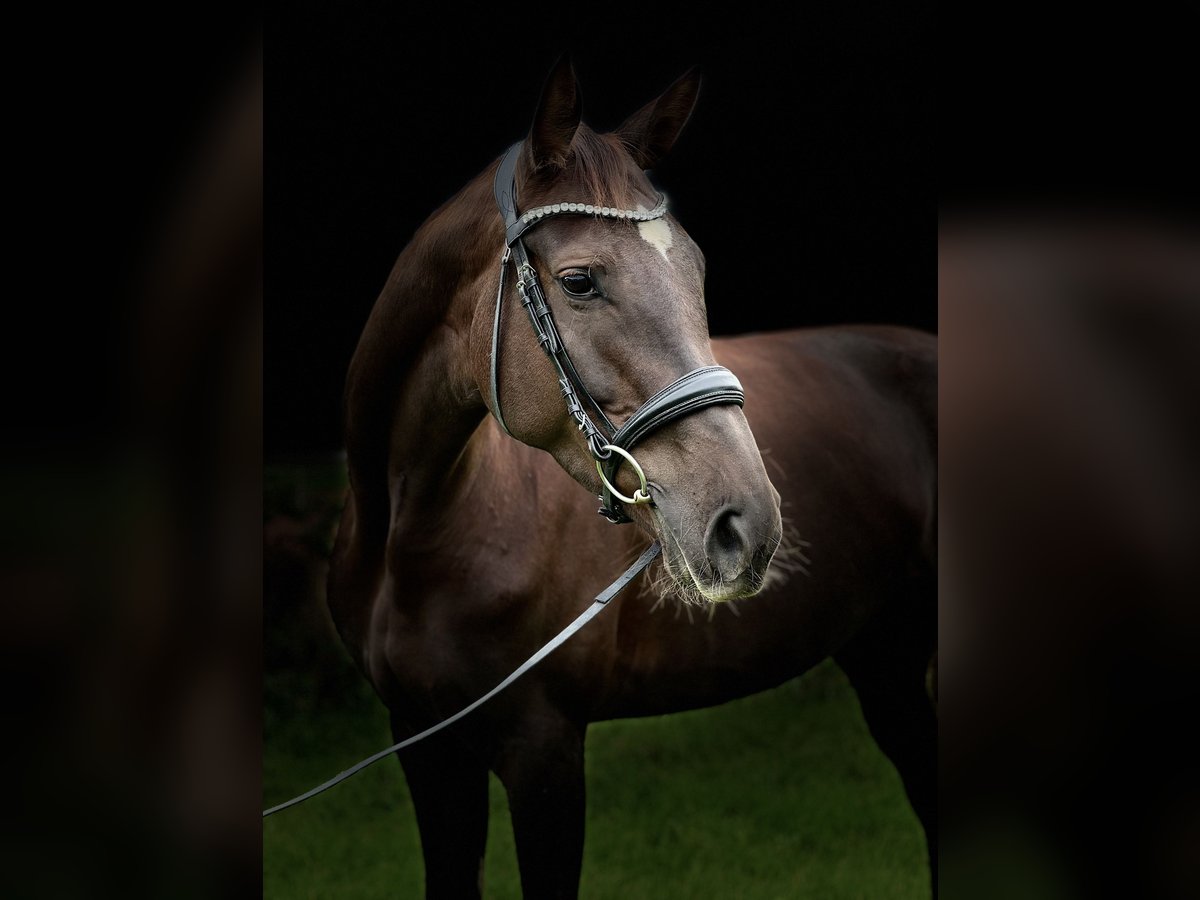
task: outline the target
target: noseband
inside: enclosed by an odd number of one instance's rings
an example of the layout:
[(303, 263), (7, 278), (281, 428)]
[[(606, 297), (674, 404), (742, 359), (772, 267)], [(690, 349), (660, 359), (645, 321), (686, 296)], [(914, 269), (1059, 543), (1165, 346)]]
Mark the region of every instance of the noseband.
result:
[[(492, 411), (504, 432), (511, 435), (502, 413), (498, 390), (499, 342), (506, 275), (510, 260), (516, 269), (517, 291), (541, 347), (555, 366), (568, 414), (584, 435), (602, 483), (600, 514), (614, 524), (631, 521), (621, 504), (651, 504), (645, 474), (630, 451), (635, 444), (672, 421), (717, 404), (744, 404), (742, 385), (731, 371), (721, 366), (703, 366), (685, 374), (648, 399), (618, 429), (584, 385), (563, 344), (522, 237), (529, 230), (549, 218), (560, 215), (576, 215), (636, 222), (656, 220), (666, 214), (667, 200), (661, 196), (654, 210), (634, 211), (580, 203), (557, 203), (519, 213), (516, 201), (515, 171), (522, 144), (518, 142), (507, 151), (499, 166), (494, 180), (494, 195), (506, 229), (493, 328), (491, 366)], [(641, 485), (630, 498), (615, 488), (615, 479), (623, 462), (630, 462)]]

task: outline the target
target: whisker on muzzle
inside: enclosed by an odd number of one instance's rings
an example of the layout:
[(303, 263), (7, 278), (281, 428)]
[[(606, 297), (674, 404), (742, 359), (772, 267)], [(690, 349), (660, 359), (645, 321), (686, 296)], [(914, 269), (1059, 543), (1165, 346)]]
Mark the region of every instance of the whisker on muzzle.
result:
[[(665, 552), (658, 563), (654, 565), (644, 580), (640, 596), (652, 600), (651, 612), (656, 612), (670, 604), (674, 605), (676, 618), (687, 612), (689, 621), (693, 621), (687, 607), (706, 608), (709, 622), (713, 620), (717, 607), (726, 606), (734, 616), (741, 616), (741, 611), (736, 604), (749, 598), (714, 601), (701, 589), (689, 569), (673, 564), (673, 554)], [(808, 555), (813, 543), (801, 537), (798, 529), (788, 518), (783, 517), (778, 535), (772, 538), (775, 544), (770, 555), (770, 562), (765, 572), (751, 572), (751, 587), (756, 592), (782, 587), (796, 573), (811, 578), (812, 558)], [(714, 578), (708, 592), (719, 594), (730, 584), (721, 572), (706, 566), (700, 574)], [(663, 535), (664, 545), (669, 539), (680, 556), (682, 552), (673, 536)], [(686, 525), (681, 517), (679, 525), (682, 532)]]
[(787, 517), (781, 517), (782, 525), (778, 544), (774, 552), (773, 558), (764, 578), (764, 584), (771, 584), (774, 572), (774, 578), (779, 579), (778, 583), (783, 583), (790, 575), (798, 572), (807, 577), (811, 577), (810, 565), (812, 561), (805, 551), (812, 546), (811, 542), (802, 538), (797, 528)]

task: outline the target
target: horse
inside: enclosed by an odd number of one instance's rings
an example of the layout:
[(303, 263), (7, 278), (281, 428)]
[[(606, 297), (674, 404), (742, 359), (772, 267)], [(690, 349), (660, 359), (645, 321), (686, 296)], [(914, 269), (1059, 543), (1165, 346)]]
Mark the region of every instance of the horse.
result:
[[(490, 689), (553, 635), (655, 538), (663, 554), (605, 613), (503, 694), (449, 729), (399, 753), (419, 825), (428, 897), (480, 897), (491, 771), (507, 790), (523, 894), (530, 898), (577, 896), (584, 843), (584, 743), (589, 723), (711, 706), (779, 685), (832, 656), (850, 678), (873, 737), (896, 767), (926, 835), (936, 885), (936, 717), (926, 678), (936, 647), (936, 341), (931, 334), (892, 326), (825, 327), (711, 339), (706, 325), (703, 254), (674, 216), (646, 214), (660, 199), (646, 173), (674, 146), (698, 99), (700, 76), (691, 70), (610, 133), (599, 133), (582, 122), (579, 86), (569, 60), (561, 60), (545, 81), (529, 133), (512, 152), (514, 199), (522, 211), (562, 204), (581, 213), (548, 217), (522, 237), (551, 318), (598, 418), (626, 422), (657, 389), (691, 370), (723, 364), (741, 380), (746, 402), (708, 405), (647, 434), (634, 451), (646, 480), (641, 498), (634, 464), (620, 467), (612, 487), (627, 500), (619, 528), (595, 515), (582, 490), (602, 491), (594, 448), (563, 400), (570, 387), (523, 313), (524, 288), (502, 278), (507, 223), (494, 198), (498, 158), (428, 218), (400, 254), (367, 320), (349, 367), (344, 399), (349, 486), (331, 561), (327, 600), (341, 639), (388, 711), (397, 742), (439, 721)], [(737, 608), (740, 615), (698, 616), (692, 624), (655, 612), (653, 598)]]

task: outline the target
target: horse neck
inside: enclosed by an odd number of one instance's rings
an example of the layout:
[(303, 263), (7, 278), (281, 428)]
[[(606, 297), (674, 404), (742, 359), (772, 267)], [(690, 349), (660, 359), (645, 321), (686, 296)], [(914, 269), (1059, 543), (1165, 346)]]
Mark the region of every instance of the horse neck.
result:
[(426, 515), (446, 488), (466, 444), (486, 412), (471, 366), (471, 323), (482, 302), (490, 270), (496, 269), (503, 238), (500, 220), (491, 199), (491, 172), (485, 172), (430, 217), (402, 252), (370, 316), (351, 363), (345, 395), (347, 457), (360, 539), (384, 541), (390, 529), (427, 521)]

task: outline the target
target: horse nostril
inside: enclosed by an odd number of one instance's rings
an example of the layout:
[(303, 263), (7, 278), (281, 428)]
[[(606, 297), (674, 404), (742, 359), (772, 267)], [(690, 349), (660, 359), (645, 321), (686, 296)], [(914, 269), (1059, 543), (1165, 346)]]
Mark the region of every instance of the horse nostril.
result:
[(715, 515), (708, 527), (705, 538), (705, 552), (712, 567), (721, 577), (732, 579), (740, 575), (748, 563), (751, 555), (751, 542), (746, 530), (746, 519), (737, 508), (725, 507)]

